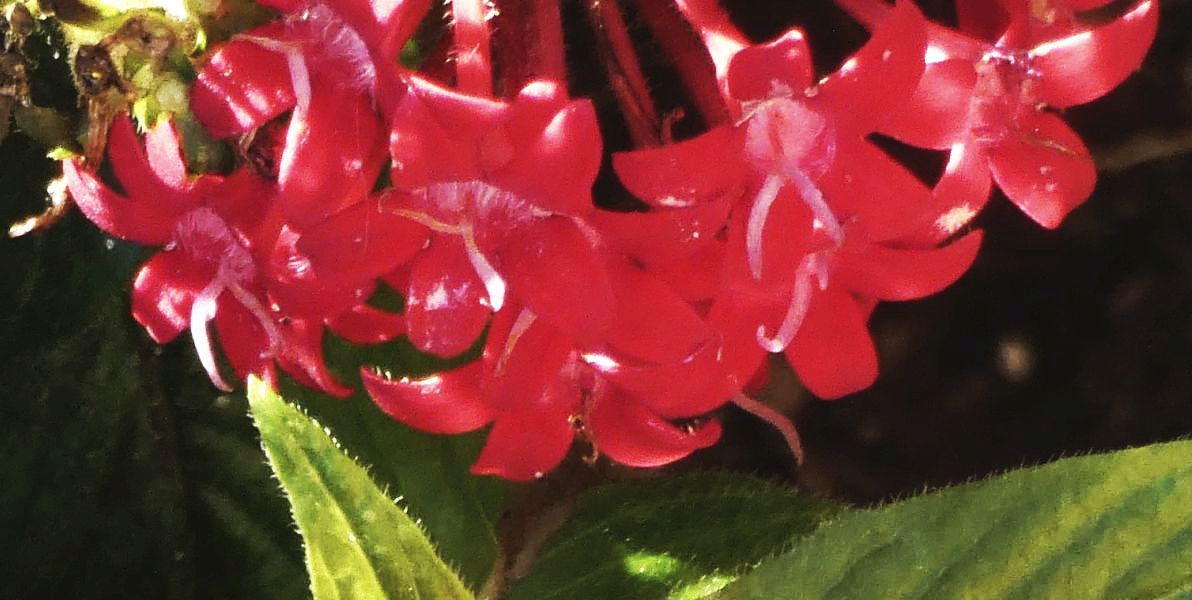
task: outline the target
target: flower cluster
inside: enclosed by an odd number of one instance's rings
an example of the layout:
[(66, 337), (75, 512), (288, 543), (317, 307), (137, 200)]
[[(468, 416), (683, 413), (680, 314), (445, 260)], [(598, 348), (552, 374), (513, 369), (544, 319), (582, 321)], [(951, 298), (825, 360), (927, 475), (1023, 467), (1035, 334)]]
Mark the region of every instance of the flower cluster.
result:
[[(378, 343), (404, 335), (423, 353), (456, 357), (487, 335), (479, 361), (425, 378), (389, 378), (382, 364), (363, 369), (364, 388), (385, 413), (420, 430), (450, 434), (492, 426), (473, 471), (518, 480), (537, 478), (560, 462), (578, 437), (617, 463), (645, 467), (666, 464), (716, 442), (721, 430), (710, 413), (730, 401), (775, 423), (797, 444), (789, 423), (745, 394), (766, 377), (766, 356), (781, 352), (809, 390), (825, 400), (862, 390), (878, 376), (878, 358), (866, 321), (878, 302), (916, 299), (935, 293), (960, 277), (974, 260), (982, 236), (969, 225), (996, 185), (1034, 221), (1053, 228), (1091, 193), (1095, 174), (1089, 153), (1058, 111), (1103, 96), (1138, 66), (1156, 31), (1156, 0), (1109, 8), (1107, 0), (957, 0), (958, 26), (930, 23), (910, 0), (837, 0), (872, 32), (869, 41), (832, 74), (816, 76), (804, 32), (796, 28), (765, 44), (747, 40), (714, 0), (678, 0), (642, 15), (671, 52), (709, 126), (703, 134), (676, 143), (661, 125), (634, 150), (614, 154), (611, 165), (622, 185), (646, 207), (636, 212), (606, 211), (592, 194), (604, 152), (593, 103), (569, 96), (558, 2), (453, 0), (448, 38), (415, 70), (394, 59), (432, 7), (430, 0), (269, 0), (277, 19), (231, 38), (206, 56), (190, 95), (190, 109), (211, 135), (234, 142), (241, 160), (230, 174), (188, 173), (175, 128), (165, 119), (139, 137), (128, 117), (116, 120), (107, 145), (113, 183), (80, 158), (64, 162), (64, 183), (85, 215), (114, 237), (162, 247), (137, 273), (131, 312), (161, 344), (188, 329), (212, 382), (227, 390), (209, 327), (239, 380), (253, 373), (275, 382), (278, 368), (304, 385), (342, 397), (352, 391), (329, 375), (320, 350), (326, 329), (357, 344)], [(923, 181), (873, 142), (878, 135), (947, 154), (947, 166), (936, 181)], [(401, 315), (366, 303), (382, 282), (406, 299)], [(617, 91), (625, 107), (642, 98), (631, 61)], [(492, 44), (494, 4), (518, 42)], [(622, 62), (633, 48), (618, 45), (611, 54)]]

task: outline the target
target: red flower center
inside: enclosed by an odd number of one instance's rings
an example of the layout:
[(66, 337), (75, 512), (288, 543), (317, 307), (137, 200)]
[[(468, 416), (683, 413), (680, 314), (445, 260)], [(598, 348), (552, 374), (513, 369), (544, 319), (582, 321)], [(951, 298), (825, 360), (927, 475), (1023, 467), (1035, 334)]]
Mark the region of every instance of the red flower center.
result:
[(516, 195), (481, 181), (469, 181), (431, 184), (414, 195), (421, 200), (422, 208), (395, 208), (394, 213), (419, 223), (440, 234), (459, 236), (463, 242), (470, 263), (487, 290), (490, 308), (496, 312), (503, 306), (507, 287), (505, 281), (481, 248), (481, 244), (493, 237), (507, 233), (537, 218), (548, 217), (552, 214), (542, 210)]

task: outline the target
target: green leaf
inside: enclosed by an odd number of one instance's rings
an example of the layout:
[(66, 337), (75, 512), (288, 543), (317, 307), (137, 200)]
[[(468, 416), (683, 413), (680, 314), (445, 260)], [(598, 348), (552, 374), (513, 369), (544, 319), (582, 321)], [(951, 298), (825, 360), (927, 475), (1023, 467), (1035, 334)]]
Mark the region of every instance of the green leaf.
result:
[(367, 472), (344, 454), (319, 424), (282, 399), (259, 380), (250, 379), (248, 396), (252, 414), (260, 432), (265, 453), (288, 495), (297, 525), (304, 538), (312, 591), (317, 600), (337, 598), (365, 599), (376, 598), (472, 598), (471, 594), (437, 554), (419, 526), (373, 483)]
[[(282, 396), (300, 405), (331, 430), (337, 441), (362, 463), (371, 465), (371, 473), (381, 488), (400, 491), (405, 509), (420, 521), (436, 544), (440, 554), (472, 589), (479, 589), (489, 576), (496, 560), (499, 545), (496, 530), (509, 483), (495, 478), (472, 476), (468, 470), (484, 442), (485, 432), (453, 436), (427, 434), (413, 430), (387, 416), (361, 390), (344, 401), (317, 393), (282, 379)], [(329, 365), (342, 382), (362, 390), (358, 371), (361, 365), (380, 365), (397, 374), (422, 374), (456, 366), (464, 359), (446, 361), (418, 353), (405, 338), (374, 346), (358, 346), (329, 336), (325, 348)]]
[(785, 547), (793, 536), (805, 535), (838, 509), (833, 505), (751, 477), (718, 473), (705, 473), (660, 480), (643, 480), (600, 486), (580, 495), (571, 519), (549, 541), (538, 556), (533, 571), (510, 587), (509, 598), (530, 600), (585, 598), (700, 598), (725, 586), (743, 569)]
[(850, 511), (806, 538), (787, 553), (766, 562), (723, 592), (724, 598), (1101, 598), (1186, 597), (1192, 582), (1192, 441), (1179, 441), (1106, 454), (1067, 459), (922, 496), (879, 509)]

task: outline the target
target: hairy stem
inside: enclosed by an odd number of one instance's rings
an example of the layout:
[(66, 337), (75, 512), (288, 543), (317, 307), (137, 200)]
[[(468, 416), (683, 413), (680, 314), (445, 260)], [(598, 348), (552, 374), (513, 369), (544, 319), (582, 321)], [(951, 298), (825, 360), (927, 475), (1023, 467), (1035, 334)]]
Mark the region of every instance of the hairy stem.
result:
[(490, 36), (485, 0), (452, 0), (453, 33), (455, 45), (456, 78), (458, 87), (465, 93), (484, 96), (492, 96), (492, 74)]
[(681, 21), (676, 19), (677, 14), (673, 6), (653, 0), (634, 0), (638, 14), (650, 29), (653, 36), (679, 75), (693, 103), (710, 128), (728, 121), (729, 115), (719, 91), (714, 67), (699, 37)]
[(563, 28), (559, 0), (533, 0), (535, 23), (536, 59), (532, 72), (534, 76), (547, 79), (565, 86), (567, 81)]
[(660, 145), (660, 120), (625, 25), (622, 14), (615, 0), (586, 0), (585, 5), (589, 21), (595, 32), (603, 66), (636, 146), (643, 148)]
[(674, 0), (679, 11), (703, 40), (715, 66), (717, 77), (723, 89), (725, 84), (729, 62), (736, 53), (751, 43), (732, 23), (728, 15), (720, 6), (717, 0)]

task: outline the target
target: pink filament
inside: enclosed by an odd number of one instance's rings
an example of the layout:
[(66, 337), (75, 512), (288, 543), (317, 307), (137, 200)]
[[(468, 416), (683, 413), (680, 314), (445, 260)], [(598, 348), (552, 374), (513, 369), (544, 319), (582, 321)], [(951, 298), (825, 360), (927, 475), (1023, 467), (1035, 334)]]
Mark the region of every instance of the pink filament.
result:
[(748, 219), (746, 237), (746, 245), (747, 257), (753, 279), (761, 280), (763, 265), (763, 238), (764, 228), (773, 204), (782, 188), (783, 182), (780, 177), (771, 175), (767, 177), (752, 204)]
[(798, 465), (802, 465), (804, 457), (799, 435), (792, 421), (788, 418), (767, 405), (744, 394), (740, 393), (735, 396), (732, 401), (735, 405), (765, 421), (777, 429), (782, 434)]
[(479, 247), (472, 228), (470, 224), (454, 224), (445, 223), (423, 212), (405, 209), (393, 209), (392, 213), (406, 218), (423, 225), (436, 232), (451, 235), (459, 235), (462, 239), (468, 259), (475, 272), (484, 285), (488, 294), (490, 308), (494, 311), (500, 310), (504, 304), (507, 288), (507, 284)]
[(804, 255), (796, 270), (790, 304), (775, 337), (767, 337), (764, 325), (759, 325), (756, 335), (759, 346), (770, 352), (782, 352), (793, 340), (801, 326), (810, 304), (812, 289), (812, 276), (819, 278), (821, 290), (826, 284), (825, 272), (819, 266), (818, 253)]
[(462, 234), (469, 261), (486, 288), (489, 298), (490, 308), (494, 311), (498, 311), (503, 307), (507, 287), (506, 283), (494, 267), (487, 259), (477, 245), (472, 229), (469, 227), (464, 229)]
[(790, 161), (783, 161), (781, 167), (783, 175), (796, 187), (803, 201), (813, 213), (817, 225), (827, 230), (828, 236), (838, 245), (844, 242), (844, 233), (841, 225), (829, 206), (821, 191), (804, 171)]
[(224, 289), (224, 285), (218, 276), (197, 294), (191, 306), (190, 321), (190, 331), (201, 363), (213, 384), (219, 389), (226, 392), (232, 391), (232, 387), (224, 380), (219, 372), (207, 324), (215, 317), (217, 309), (217, 298)]
[(253, 36), (241, 36), (242, 38), (286, 57), (291, 79), (291, 83), (296, 102), (286, 134), (285, 147), (279, 166), (280, 173), (287, 174), (292, 171), (298, 149), (303, 147), (301, 141), (307, 132), (312, 89), (310, 76), (303, 54), (298, 46), (268, 38)]
[(516, 319), (506, 339), (505, 345), (495, 367), (495, 372), (498, 376), (503, 375), (509, 358), (520, 339), (536, 320), (536, 315), (528, 309), (523, 308)]

